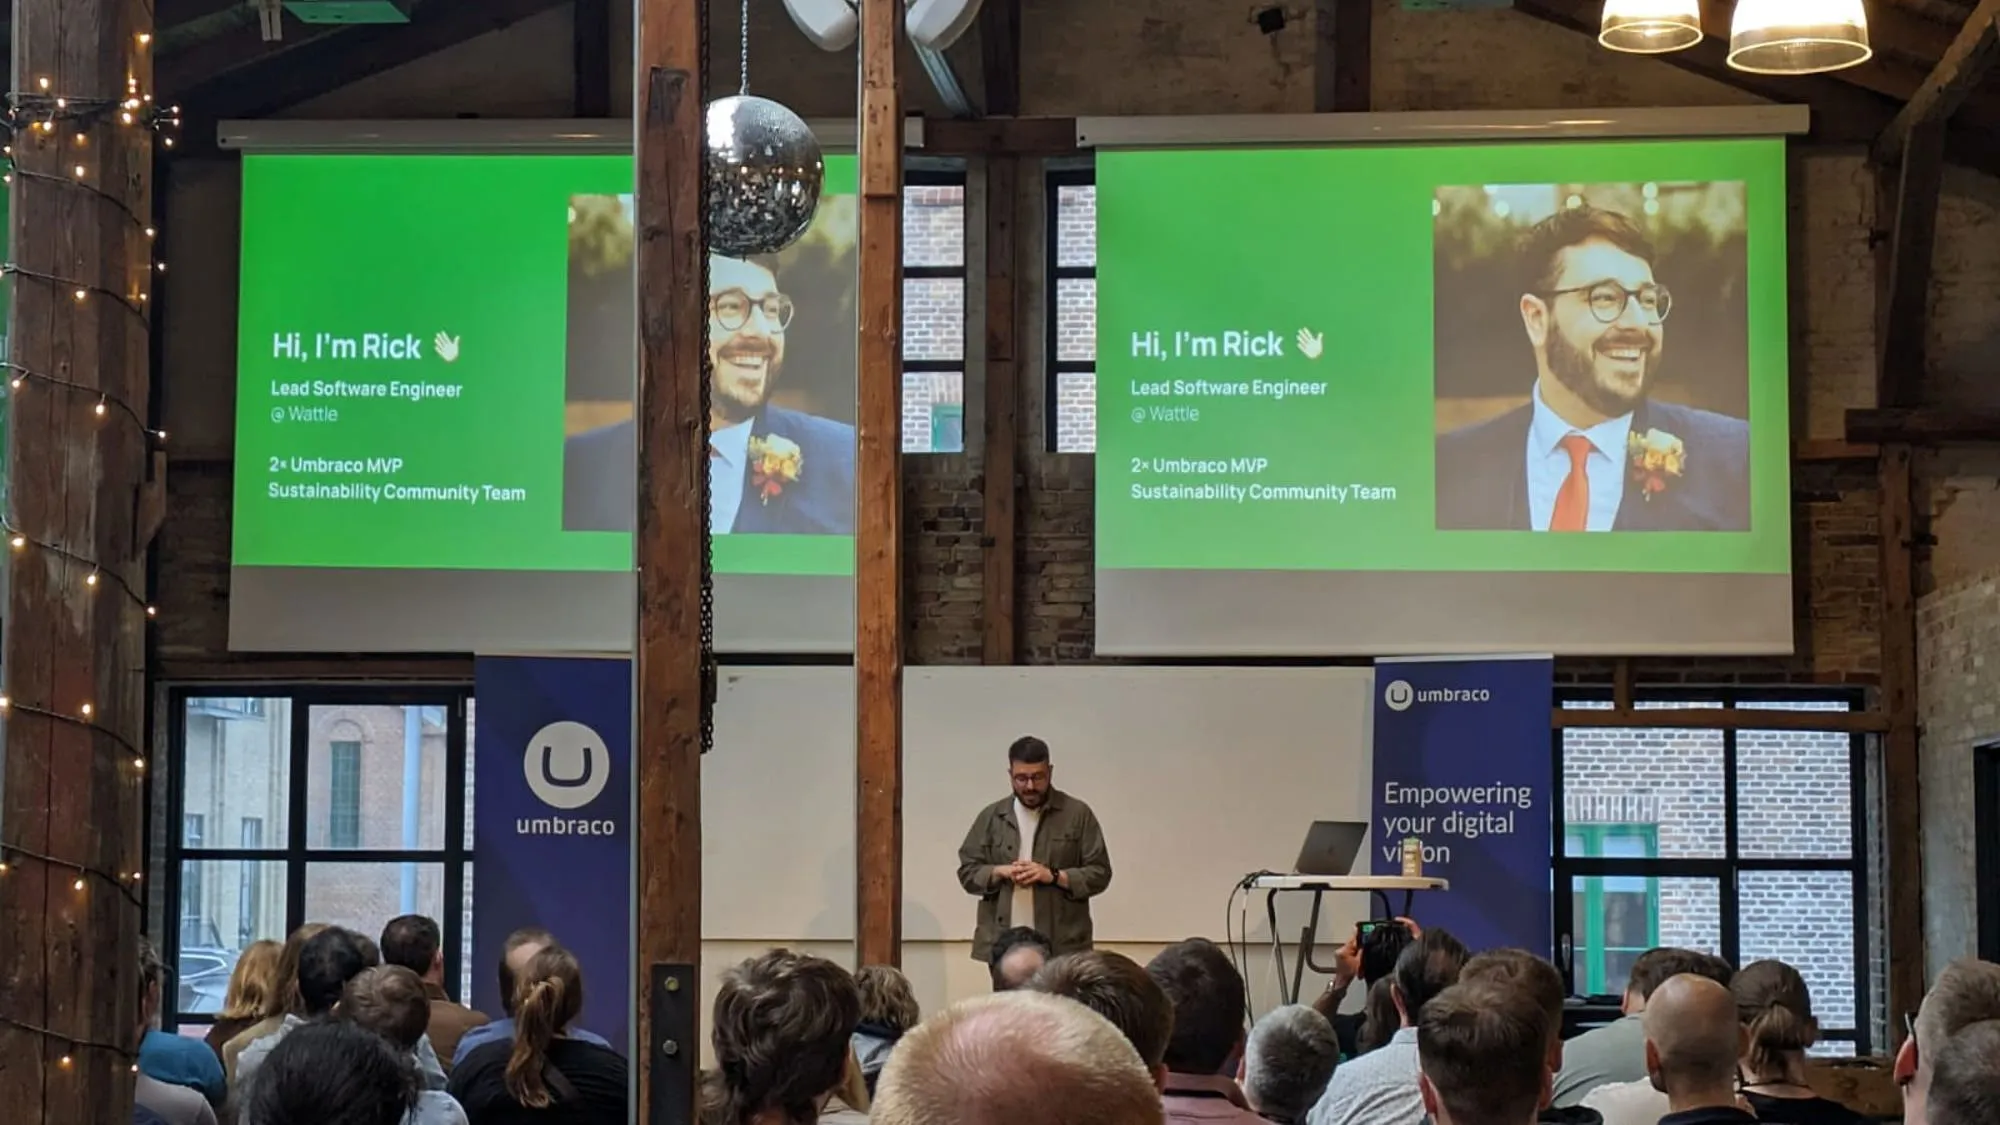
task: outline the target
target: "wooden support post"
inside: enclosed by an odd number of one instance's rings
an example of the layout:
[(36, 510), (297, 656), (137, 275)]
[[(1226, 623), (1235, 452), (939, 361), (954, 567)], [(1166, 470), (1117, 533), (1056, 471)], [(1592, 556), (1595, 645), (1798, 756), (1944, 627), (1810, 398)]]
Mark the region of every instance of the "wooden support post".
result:
[(861, 0), (859, 287), (859, 360), (856, 574), (858, 964), (900, 965), (902, 892), (902, 682), (904, 637), (901, 530), (902, 129), (897, 54), (904, 5), (898, 0)]
[(0, 720), (0, 1086), (0, 1118), (20, 1123), (118, 1122), (132, 1119), (133, 1059), (140, 1036), (137, 943), (144, 806), (146, 567), (138, 526), (150, 458), (147, 312), (153, 275), (149, 235), (153, 144), (145, 126), (122, 124), (116, 108), (130, 90), (151, 91), (150, 5), (138, 0), (15, 0), (12, 13), (16, 107), (55, 125), (15, 136), (11, 196), (9, 378), (21, 380), (8, 395), (5, 532), (8, 577), (0, 651)]
[(1372, 66), (1372, 0), (1315, 0), (1314, 112), (1366, 112), (1371, 106)]
[(986, 161), (985, 330), (983, 482), (983, 593), (982, 660), (988, 664), (1015, 664), (1019, 636), (1016, 607), (1018, 542), (1019, 366), (1017, 344), (1018, 251), (1015, 220), (1020, 160), (1010, 156), (993, 156)]
[(706, 251), (702, 221), (704, 31), (701, 0), (638, 0), (638, 64), (636, 76), (636, 272), (640, 339), (636, 398), (638, 497), (635, 543), (637, 577), (633, 749), (636, 814), (633, 855), (638, 1036), (635, 1057), (639, 1096), (637, 1120), (648, 1125), (683, 1125), (694, 1121), (699, 1042), (698, 996), (702, 887), (700, 781), (706, 682), (701, 615), (707, 532), (707, 417), (704, 391), (707, 338)]
[[(1880, 611), (1880, 708), (1888, 722), (1881, 745), (1884, 771), (1887, 879), (1889, 1013), (1915, 1012), (1925, 992), (1926, 960), (1923, 937), (1923, 902), (1916, 635), (1913, 553), (1911, 448), (1906, 444), (1884, 445), (1878, 461), (1881, 598)], [(1900, 1018), (1890, 1019), (1892, 1047), (1901, 1043), (1904, 1031)]]
[(1944, 122), (1919, 122), (1901, 150), (1899, 163), (1882, 168), (1878, 175), (1878, 222), (1889, 236), (1881, 268), (1883, 276), (1878, 320), (1878, 407), (1908, 407), (1916, 403), (1926, 372), (1927, 316), (1937, 212), (1942, 183)]

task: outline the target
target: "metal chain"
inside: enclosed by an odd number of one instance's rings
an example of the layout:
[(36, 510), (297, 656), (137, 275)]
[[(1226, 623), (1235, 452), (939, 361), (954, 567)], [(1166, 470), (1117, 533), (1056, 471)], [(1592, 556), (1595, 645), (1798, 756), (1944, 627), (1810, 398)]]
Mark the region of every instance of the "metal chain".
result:
[(742, 0), (740, 19), (739, 46), (739, 96), (749, 95), (749, 63), (750, 11), (749, 0)]
[[(700, 753), (707, 754), (714, 746), (714, 719), (718, 682), (714, 640), (714, 597), (713, 538), (708, 515), (712, 501), (712, 460), (707, 454), (707, 439), (712, 393), (712, 361), (705, 331), (700, 364), (701, 437), (697, 455), (700, 478), (701, 547), (699, 613), (699, 669), (701, 688), (699, 715)], [(709, 247), (711, 235), (709, 192), (711, 156), (705, 140), (706, 111), (701, 116), (704, 131), (701, 161), (698, 252), (702, 294), (709, 292)], [(711, 95), (710, 0), (697, 0), (700, 18), (700, 106), (707, 107)], [(742, 59), (747, 83), (747, 34)], [(744, 0), (744, 17), (747, 29), (748, 7)]]

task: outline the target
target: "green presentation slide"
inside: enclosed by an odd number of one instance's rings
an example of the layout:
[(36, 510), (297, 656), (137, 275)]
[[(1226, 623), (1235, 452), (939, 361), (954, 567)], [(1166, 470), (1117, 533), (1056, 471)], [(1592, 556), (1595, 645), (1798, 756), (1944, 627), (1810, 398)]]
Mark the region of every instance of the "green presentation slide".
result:
[[(244, 158), (233, 562), (239, 566), (584, 571), (628, 571), (637, 488), (633, 393), (636, 347), (631, 157), (589, 155), (250, 155)], [(853, 571), (855, 164), (852, 156), (828, 157), (824, 195), (813, 225), (799, 243), (769, 260), (711, 259), (709, 347), (714, 366), (711, 453), (715, 569), (720, 573), (841, 576)]]
[(1099, 569), (1716, 573), (1787, 573), (1790, 564), (1785, 147), (1781, 138), (1099, 151), (1097, 158), (1097, 556)]

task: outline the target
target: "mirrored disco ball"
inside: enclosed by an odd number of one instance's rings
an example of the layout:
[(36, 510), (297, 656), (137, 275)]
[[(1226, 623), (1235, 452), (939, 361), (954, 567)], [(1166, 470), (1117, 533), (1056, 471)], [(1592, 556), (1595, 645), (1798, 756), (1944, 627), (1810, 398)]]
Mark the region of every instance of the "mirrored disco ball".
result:
[(807, 230), (815, 214), (823, 183), (823, 157), (818, 143), (803, 119), (781, 104), (757, 96), (730, 96), (713, 101), (707, 109), (705, 135), (707, 150), (706, 185), (711, 251), (733, 257), (774, 253), (792, 244)]

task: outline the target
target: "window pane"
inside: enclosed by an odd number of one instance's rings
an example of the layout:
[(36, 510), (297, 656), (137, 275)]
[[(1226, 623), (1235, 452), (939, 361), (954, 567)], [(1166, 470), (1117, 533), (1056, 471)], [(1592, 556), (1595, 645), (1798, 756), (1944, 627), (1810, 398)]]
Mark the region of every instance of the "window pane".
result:
[(903, 355), (904, 360), (962, 360), (964, 356), (965, 284), (963, 278), (906, 278), (904, 282)]
[(1780, 959), (1798, 970), (1808, 985), (1816, 1017), (1825, 1029), (1847, 1029), (1855, 1027), (1855, 915), (1851, 872), (1754, 872), (1742, 872), (1737, 879), (1740, 904), (1740, 961), (1745, 965), (1761, 959)]
[(1091, 362), (1096, 358), (1095, 321), (1095, 278), (1061, 279), (1056, 282), (1057, 361)]
[(901, 410), (903, 451), (907, 453), (956, 453), (964, 450), (964, 380), (962, 372), (904, 372)]
[(313, 707), (309, 715), (307, 847), (411, 850), (444, 848), (446, 709), (439, 707), (388, 705), (326, 705)]
[(1095, 372), (1061, 372), (1056, 375), (1056, 412), (1057, 427), (1055, 451), (1067, 453), (1089, 453), (1095, 450)]
[(1851, 736), (1838, 732), (1744, 730), (1737, 735), (1739, 852), (1749, 858), (1848, 858), (1852, 851), (1854, 811), (1851, 771)]
[[(459, 991), (455, 998), (461, 1004), (470, 1005), (473, 985), (473, 974), (475, 969), (472, 958), (473, 940), (473, 910), (474, 864), (468, 862), (464, 868), (463, 892), (460, 905), (461, 919), (461, 941), (459, 953)], [(489, 967), (482, 971), (494, 971)]]
[[(469, 854), (474, 847), (474, 834), (476, 779), (476, 699), (468, 696), (465, 702), (465, 766), (463, 846)], [(469, 895), (470, 879), (468, 874), (467, 885)]]
[[(290, 755), (290, 700), (283, 698), (189, 697), (183, 719), (185, 754), (180, 786), (183, 804), (183, 846), (219, 848), (246, 846), (280, 849), (286, 846)], [(239, 825), (247, 818), (261, 822), (261, 844), (239, 844)], [(200, 838), (188, 838), (189, 829), (199, 830)]]
[(1633, 964), (1643, 952), (1658, 945), (1677, 945), (1717, 952), (1720, 947), (1720, 886), (1712, 879), (1626, 876), (1590, 877), (1572, 879), (1573, 938), (1577, 988), (1585, 993), (1617, 995), (1623, 992)]
[[(1564, 815), (1567, 824), (1644, 824), (1657, 828), (1657, 855), (1664, 858), (1720, 858), (1726, 851), (1723, 736), (1720, 731), (1661, 728), (1569, 728), (1563, 732)], [(1642, 708), (1717, 707), (1715, 702), (1638, 704)]]
[(1856, 1045), (1853, 1041), (1830, 1040), (1820, 1040), (1807, 1050), (1808, 1055), (1814, 1057), (1838, 1057), (1851, 1058), (1856, 1056)]
[(965, 262), (965, 188), (961, 185), (906, 185), (904, 197), (904, 265), (909, 266), (963, 266)]
[(1057, 188), (1057, 266), (1062, 267), (1092, 267), (1096, 265), (1095, 238), (1095, 185), (1066, 185)]
[(405, 913), (418, 913), (439, 921), (442, 917), (444, 864), (438, 863), (311, 863), (306, 866), (305, 919), (346, 927), (376, 940), (389, 919)]
[(285, 940), (286, 876), (283, 861), (200, 860), (182, 863), (179, 914), (179, 958), (176, 968), (177, 1012), (189, 1014), (213, 1014), (221, 1010), (230, 973), (243, 949), (259, 939)]

